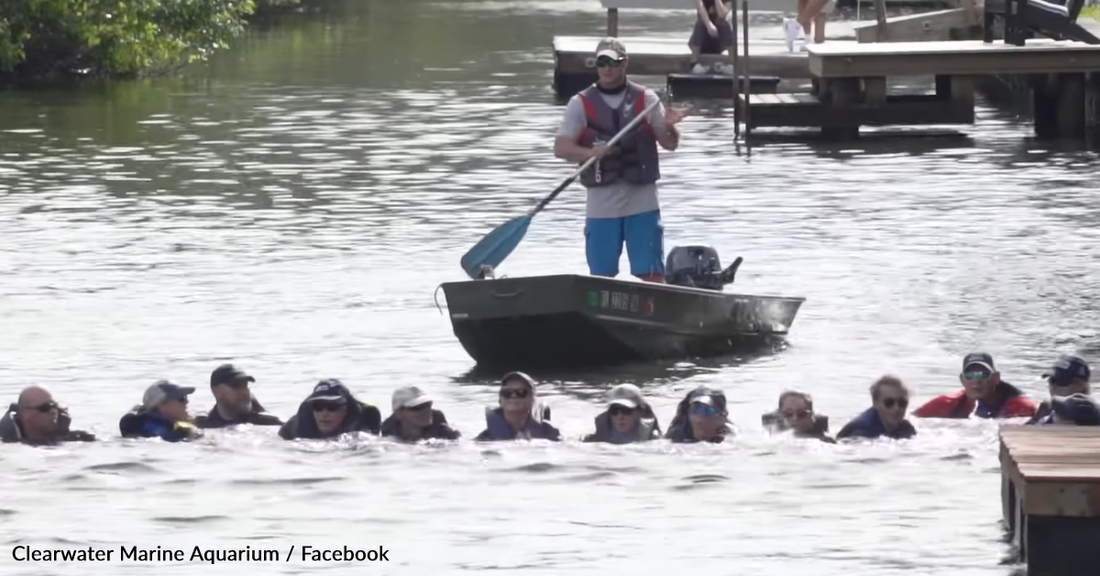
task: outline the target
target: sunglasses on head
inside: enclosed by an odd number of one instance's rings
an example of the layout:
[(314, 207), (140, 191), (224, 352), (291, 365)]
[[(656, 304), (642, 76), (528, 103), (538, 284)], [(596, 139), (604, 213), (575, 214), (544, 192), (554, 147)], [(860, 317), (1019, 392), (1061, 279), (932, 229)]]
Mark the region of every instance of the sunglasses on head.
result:
[(983, 370), (976, 370), (972, 371), (967, 371), (963, 373), (964, 379), (969, 380), (986, 380), (991, 377), (991, 373), (987, 371)]
[(800, 409), (796, 410), (788, 409), (782, 412), (783, 417), (787, 419), (802, 419), (807, 418), (812, 415), (812, 411), (805, 409)]
[(614, 404), (609, 407), (608, 411), (609, 415), (630, 415), (634, 413), (636, 409), (628, 407), (623, 405), (618, 404)]
[(34, 406), (28, 406), (27, 409), (29, 410), (36, 411), (42, 413), (48, 413), (59, 408), (58, 404), (52, 400), (48, 402)]
[(520, 399), (525, 398), (529, 395), (529, 390), (525, 388), (521, 389), (511, 388), (502, 388), (500, 391), (500, 396), (507, 399), (518, 398)]
[(896, 398), (890, 397), (888, 398), (883, 398), (882, 403), (887, 408), (893, 408), (897, 406), (904, 409), (908, 406), (909, 402), (908, 398)]
[(323, 411), (330, 412), (336, 412), (345, 406), (345, 403), (333, 401), (317, 401), (312, 403), (312, 411), (317, 412)]
[(596, 61), (597, 67), (619, 67), (622, 63), (624, 59), (615, 59), (605, 56), (600, 56)]
[(717, 414), (717, 410), (713, 406), (700, 403), (693, 403), (690, 409), (690, 413), (696, 415), (702, 415), (708, 417), (712, 417)]

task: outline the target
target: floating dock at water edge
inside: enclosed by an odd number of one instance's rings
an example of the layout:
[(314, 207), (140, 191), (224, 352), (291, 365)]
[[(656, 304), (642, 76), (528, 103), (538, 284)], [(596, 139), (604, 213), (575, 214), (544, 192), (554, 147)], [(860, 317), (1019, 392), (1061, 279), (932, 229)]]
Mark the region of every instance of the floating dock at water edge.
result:
[(1094, 576), (1100, 572), (1100, 427), (1080, 426), (1039, 426), (1003, 425), (1000, 432), (1000, 452), (1003, 514), (1021, 561), (1026, 562), (1028, 576)]

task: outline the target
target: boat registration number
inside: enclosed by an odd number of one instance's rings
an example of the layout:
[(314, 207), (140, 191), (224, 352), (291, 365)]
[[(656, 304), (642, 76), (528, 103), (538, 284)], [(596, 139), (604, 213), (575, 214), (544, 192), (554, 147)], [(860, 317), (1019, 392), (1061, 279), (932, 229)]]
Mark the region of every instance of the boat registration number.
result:
[(643, 312), (647, 314), (653, 314), (653, 306), (652, 297), (643, 302), (638, 294), (634, 294), (604, 290), (597, 291), (593, 290), (588, 292), (588, 306), (624, 312), (635, 313)]

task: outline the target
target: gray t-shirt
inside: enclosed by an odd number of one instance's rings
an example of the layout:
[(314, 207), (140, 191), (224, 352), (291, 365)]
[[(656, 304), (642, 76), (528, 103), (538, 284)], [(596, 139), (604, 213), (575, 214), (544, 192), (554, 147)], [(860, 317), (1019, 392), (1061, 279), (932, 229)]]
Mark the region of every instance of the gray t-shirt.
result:
[[(588, 188), (586, 214), (590, 218), (615, 218), (629, 216), (659, 209), (657, 184), (636, 185), (620, 181), (610, 185)], [(587, 124), (584, 108), (579, 95), (574, 95), (568, 102), (557, 136), (576, 141)], [(665, 129), (663, 104), (659, 104), (650, 113), (647, 120), (656, 133)], [(612, 95), (598, 93), (612, 109), (616, 109), (621, 105), (626, 91)], [(645, 89), (645, 103), (647, 107), (659, 99), (658, 95), (650, 89)], [(640, 126), (633, 130), (642, 130)]]

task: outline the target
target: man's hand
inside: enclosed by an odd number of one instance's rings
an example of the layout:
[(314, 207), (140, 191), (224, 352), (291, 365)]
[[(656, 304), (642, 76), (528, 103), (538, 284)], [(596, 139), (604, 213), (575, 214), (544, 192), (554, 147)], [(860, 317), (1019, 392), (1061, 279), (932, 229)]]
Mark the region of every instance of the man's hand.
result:
[(719, 37), (717, 28), (713, 23), (708, 20), (706, 23), (706, 30), (710, 37), (717, 39)]
[(691, 106), (689, 105), (677, 108), (671, 108), (666, 109), (664, 119), (666, 126), (674, 126), (680, 122), (691, 110)]
[(589, 158), (601, 159), (607, 154), (611, 152), (611, 148), (606, 144), (601, 144), (591, 147), (589, 154)]

